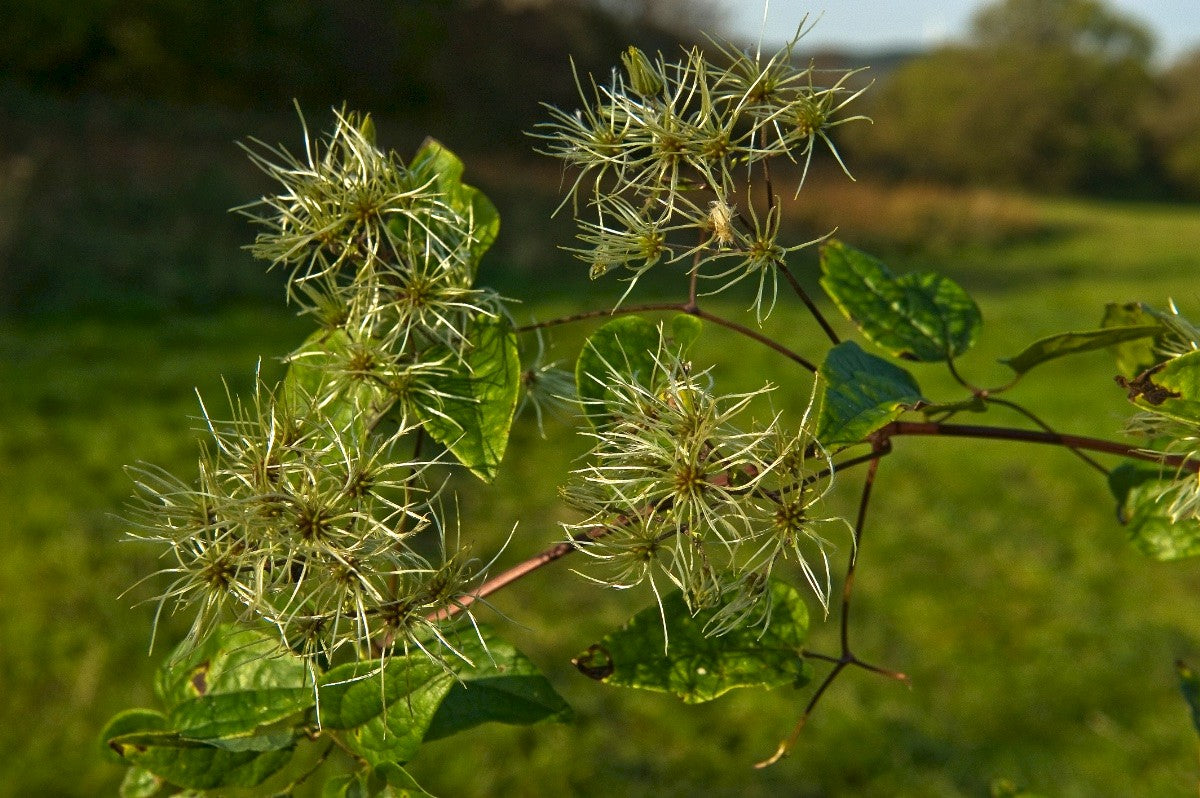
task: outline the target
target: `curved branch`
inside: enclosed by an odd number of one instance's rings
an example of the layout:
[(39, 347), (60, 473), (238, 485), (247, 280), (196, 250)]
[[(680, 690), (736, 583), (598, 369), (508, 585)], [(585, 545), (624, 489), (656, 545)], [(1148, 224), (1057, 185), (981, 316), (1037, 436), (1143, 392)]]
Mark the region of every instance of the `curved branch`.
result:
[(817, 373), (817, 366), (802, 356), (779, 343), (773, 339), (740, 324), (708, 312), (698, 307), (688, 309), (680, 308), (685, 312), (736, 332), (762, 344), (793, 361), (812, 373)]
[(532, 323), (515, 327), (514, 332), (523, 333), (600, 317), (626, 315), (642, 312), (669, 311), (687, 312), (685, 304), (677, 303), (647, 303), (645, 304), (587, 311), (544, 321)]
[(473, 593), (457, 598), (453, 603), (426, 616), (429, 621), (443, 621), (454, 617), (467, 609), (480, 600), (577, 550), (580, 543), (598, 539), (610, 533), (611, 528), (597, 525), (579, 533), (568, 540), (556, 544), (506, 570), (485, 582)]
[(771, 338), (750, 328), (700, 308), (689, 301), (684, 303), (654, 303), (600, 310), (588, 311), (516, 327), (514, 332), (523, 333), (600, 317), (634, 314), (640, 312), (653, 312), (674, 311), (694, 316), (708, 321), (736, 332), (769, 348), (797, 363), (812, 373), (816, 373), (817, 369), (815, 364)]
[(778, 260), (777, 267), (797, 295), (805, 305), (831, 342), (835, 346), (840, 343), (840, 339), (827, 320), (817, 307), (815, 303), (783, 261)]
[[(1056, 430), (1031, 411), (1016, 402), (988, 396), (985, 401), (1010, 409), (1024, 416), (1047, 433), (1057, 434)], [(1067, 448), (1083, 462), (1107, 477), (1111, 470), (1082, 451), (1074, 447)]]
[(1027, 429), (930, 422), (894, 421), (877, 432), (884, 437), (905, 436), (938, 436), (1001, 440), (1046, 444), (1081, 450), (1100, 452), (1159, 464), (1194, 473), (1200, 472), (1200, 462), (1185, 455), (1175, 455), (1147, 450), (1134, 445), (1089, 437)]

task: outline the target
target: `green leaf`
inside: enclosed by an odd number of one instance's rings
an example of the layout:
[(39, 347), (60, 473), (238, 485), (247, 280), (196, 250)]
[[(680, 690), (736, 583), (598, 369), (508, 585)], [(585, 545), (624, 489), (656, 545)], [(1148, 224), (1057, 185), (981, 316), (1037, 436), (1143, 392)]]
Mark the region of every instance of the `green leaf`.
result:
[(1175, 560), (1200, 555), (1200, 521), (1193, 519), (1172, 520), (1168, 512), (1169, 503), (1162, 494), (1172, 486), (1173, 480), (1164, 475), (1162, 469), (1141, 463), (1125, 462), (1113, 469), (1108, 478), (1109, 487), (1117, 501), (1117, 517), (1126, 527), (1131, 544), (1148, 557), (1159, 560)]
[(329, 779), (322, 787), (321, 798), (372, 798), (368, 783), (368, 774), (364, 771), (357, 771), (352, 773), (345, 774)]
[(587, 417), (593, 425), (601, 425), (610, 418), (604, 406), (609, 397), (608, 386), (615, 377), (648, 386), (658, 366), (657, 358), (665, 346), (683, 357), (700, 335), (704, 324), (693, 315), (681, 313), (670, 320), (670, 335), (664, 340), (663, 327), (635, 314), (610, 320), (599, 328), (585, 341), (576, 364), (575, 374), (577, 394)]
[(1200, 520), (1190, 518), (1173, 521), (1167, 511), (1169, 502), (1163, 501), (1162, 490), (1171, 484), (1169, 479), (1143, 479), (1127, 489), (1124, 505), (1129, 538), (1134, 547), (1150, 558), (1162, 561), (1170, 561), (1200, 556)]
[(337, 730), (350, 729), (378, 718), (394, 703), (408, 699), (413, 692), (421, 689), (430, 682), (449, 677), (444, 667), (421, 653), (390, 657), (382, 672), (376, 662), (354, 662), (333, 668), (320, 676), (319, 707), (321, 727)]
[(1121, 380), (1129, 392), (1129, 397), (1138, 406), (1159, 415), (1189, 424), (1200, 423), (1200, 351), (1193, 351), (1181, 356), (1173, 358), (1144, 372), (1133, 380)]
[[(1162, 358), (1155, 353), (1155, 340), (1148, 338), (1140, 338), (1119, 343), (1111, 347), (1119, 373), (1126, 377), (1133, 377), (1160, 362)], [(1101, 324), (1101, 328), (1120, 327), (1136, 327), (1157, 323), (1155, 316), (1146, 312), (1139, 303), (1107, 303)], [(1163, 332), (1162, 324), (1158, 322), (1158, 335)]]
[(447, 662), (451, 670), (421, 654), (391, 658), (382, 674), (373, 663), (357, 663), (334, 668), (321, 677), (319, 710), (322, 727), (346, 731), (345, 740), (352, 749), (374, 767), (409, 761), (423, 741), (442, 738), (486, 722), (529, 724), (544, 720), (563, 720), (570, 716), (570, 709), (528, 659), (509, 644), (489, 638), (486, 650), (475, 636), (454, 641), (456, 650), (466, 658)]
[(609, 384), (617, 374), (640, 384), (648, 384), (657, 366), (655, 358), (661, 344), (661, 334), (657, 326), (643, 317), (632, 315), (613, 319), (601, 326), (585, 341), (576, 364), (575, 374), (577, 394), (587, 418), (595, 425), (603, 424), (610, 417), (605, 408)]
[(298, 728), (315, 701), (312, 687), (243, 690), (202, 696), (178, 703), (170, 712), (168, 726), (186, 738), (200, 740), (231, 750), (277, 750), (291, 746), (300, 732)]
[(255, 786), (286, 765), (292, 755), (291, 747), (268, 751), (232, 751), (213, 746), (201, 741), (188, 739), (167, 728), (167, 718), (160, 713), (144, 710), (130, 710), (112, 718), (102, 734), (108, 749), (122, 761), (132, 766), (146, 770), (171, 783), (185, 788), (202, 789)]
[[(594, 679), (621, 686), (672, 693), (687, 703), (699, 703), (711, 700), (737, 687), (776, 687), (789, 684), (799, 686), (811, 679), (811, 670), (801, 655), (808, 628), (808, 611), (799, 591), (784, 583), (771, 582), (770, 589), (773, 606), (770, 625), (765, 631), (759, 628), (737, 629), (720, 636), (705, 636), (704, 626), (720, 608), (706, 610), (693, 617), (678, 590), (663, 598), (662, 611), (656, 605), (639, 612), (624, 628), (605, 637), (573, 660), (579, 670)], [(664, 653), (664, 616), (669, 645)]]
[(1117, 503), (1117, 518), (1123, 525), (1130, 521), (1129, 505), (1129, 495), (1132, 489), (1147, 482), (1162, 480), (1162, 470), (1139, 462), (1126, 461), (1113, 468), (1107, 478), (1108, 485)]
[(818, 422), (817, 439), (827, 446), (856, 443), (896, 418), (905, 410), (918, 408), (924, 401), (915, 379), (909, 372), (885, 360), (865, 352), (854, 341), (846, 341), (830, 349), (818, 372), (824, 383), (823, 398)]
[(99, 736), (105, 758), (111, 762), (122, 764), (124, 760), (120, 753), (111, 746), (109, 741), (115, 738), (131, 734), (162, 731), (167, 729), (167, 719), (162, 713), (155, 710), (136, 708), (122, 711), (109, 720)]
[(126, 772), (119, 789), (119, 798), (150, 798), (160, 791), (162, 780), (151, 771), (138, 767), (129, 767)]
[(109, 749), (129, 764), (144, 769), (173, 784), (194, 790), (256, 786), (289, 762), (312, 699), (312, 687), (304, 687), (307, 670), (301, 659), (281, 648), (276, 638), (255, 630), (228, 625), (219, 627), (197, 646), (180, 645), (156, 675), (156, 691), (168, 708), (168, 715), (148, 710), (129, 710), (112, 718), (102, 734)]
[(427, 138), (414, 157), (410, 168), (420, 182), (432, 181), (448, 206), (472, 222), (472, 240), (469, 246), (473, 276), (480, 260), (497, 238), (500, 224), (499, 214), (493, 203), (478, 189), (462, 183), (464, 168), (462, 161), (442, 144), (431, 138)]
[(1181, 690), (1190, 709), (1193, 726), (1200, 733), (1200, 676), (1186, 663), (1182, 661), (1177, 661), (1176, 666), (1180, 681)]
[(375, 768), (375, 773), (385, 779), (387, 785), (381, 794), (379, 798), (435, 798), (431, 794), (425, 791), (405, 769), (394, 763), (385, 763)]
[(156, 691), (169, 710), (184, 702), (203, 696), (278, 688), (300, 688), (306, 684), (308, 671), (302, 659), (281, 647), (277, 638), (266, 633), (229, 624), (220, 626), (197, 646), (183, 644), (172, 653), (158, 673), (156, 680)]
[(322, 676), (318, 708), (321, 726), (336, 730), (347, 730), (343, 739), (354, 752), (374, 767), (388, 762), (401, 763), (408, 761), (417, 752), (435, 712), (455, 679), (441, 665), (421, 653), (390, 658), (382, 672), (375, 664), (367, 662), (352, 663), (332, 669)]
[(256, 630), (227, 625), (219, 627), (196, 647), (180, 646), (157, 673), (156, 690), (168, 708), (168, 716), (160, 728), (190, 739), (232, 751), (270, 751), (291, 748), (301, 732), (300, 727), (315, 698), (304, 661), (280, 646), (277, 638)]
[(183, 738), (172, 732), (147, 732), (139, 734), (127, 734), (110, 739), (109, 745), (131, 765), (148, 770), (168, 782), (181, 787), (200, 790), (228, 787), (252, 787), (261, 783), (287, 764), (293, 755), (292, 748), (267, 751), (231, 751)]
[(571, 709), (532, 662), (509, 643), (488, 635), (486, 650), (475, 638), (456, 643), (458, 650), (474, 663), (474, 667), (463, 664), (455, 668), (456, 680), (438, 708), (425, 735), (425, 741), (439, 739), (487, 722), (526, 725), (546, 720), (565, 722), (571, 718)]
[(319, 404), (321, 417), (331, 422), (338, 430), (357, 429), (363, 431), (368, 423), (384, 413), (396, 399), (383, 384), (369, 379), (351, 381), (344, 376), (354, 371), (356, 362), (372, 359), (368, 357), (354, 357), (357, 345), (344, 330), (316, 330), (288, 359), (288, 369), (283, 382), (283, 396), (292, 406), (296, 414), (302, 417), (309, 404)]
[(466, 334), (468, 347), (461, 357), (448, 357), (451, 373), (432, 376), (428, 379), (429, 396), (439, 396), (436, 404), (417, 404), (415, 409), (429, 435), (456, 456), (459, 461), (487, 483), (494, 479), (506, 448), (520, 390), (520, 365), (516, 336), (507, 320), (482, 316), (471, 321)]
[(929, 362), (943, 361), (957, 357), (973, 345), (982, 323), (981, 315), (975, 302), (953, 281), (931, 272), (912, 273), (896, 278), (880, 260), (832, 239), (821, 251), (822, 286), (841, 311), (859, 327), (865, 337), (892, 354), (907, 359)]
[(1015, 357), (999, 360), (1020, 374), (1024, 374), (1037, 365), (1053, 359), (1078, 353), (1116, 346), (1135, 341), (1148, 341), (1161, 331), (1161, 326), (1156, 325), (1111, 326), (1095, 330), (1061, 333), (1041, 339), (1031, 344)]

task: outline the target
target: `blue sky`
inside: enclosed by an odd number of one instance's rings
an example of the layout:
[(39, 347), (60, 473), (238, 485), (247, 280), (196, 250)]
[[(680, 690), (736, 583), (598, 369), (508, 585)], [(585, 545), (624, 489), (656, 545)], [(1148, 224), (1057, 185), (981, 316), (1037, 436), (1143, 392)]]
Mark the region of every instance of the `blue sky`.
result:
[[(870, 50), (898, 46), (930, 46), (963, 34), (975, 9), (985, 4), (977, 0), (769, 0), (766, 43), (775, 45), (788, 38), (806, 12), (813, 18), (821, 14), (819, 23), (804, 40), (812, 46), (838, 45), (856, 49)], [(1168, 61), (1193, 48), (1200, 47), (1200, 0), (1107, 0), (1110, 6), (1139, 19), (1153, 31), (1158, 42), (1160, 60)], [(764, 0), (717, 0), (727, 11), (728, 27), (739, 37), (756, 41), (762, 22)]]

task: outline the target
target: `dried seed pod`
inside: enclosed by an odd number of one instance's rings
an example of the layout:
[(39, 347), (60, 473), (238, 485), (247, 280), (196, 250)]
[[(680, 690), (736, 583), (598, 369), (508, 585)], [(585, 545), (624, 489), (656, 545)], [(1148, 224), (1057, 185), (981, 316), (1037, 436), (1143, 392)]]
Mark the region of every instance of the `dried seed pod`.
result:
[(735, 212), (735, 208), (719, 200), (711, 201), (708, 222), (713, 231), (714, 237), (720, 247), (732, 246), (734, 239), (734, 233), (732, 222)]

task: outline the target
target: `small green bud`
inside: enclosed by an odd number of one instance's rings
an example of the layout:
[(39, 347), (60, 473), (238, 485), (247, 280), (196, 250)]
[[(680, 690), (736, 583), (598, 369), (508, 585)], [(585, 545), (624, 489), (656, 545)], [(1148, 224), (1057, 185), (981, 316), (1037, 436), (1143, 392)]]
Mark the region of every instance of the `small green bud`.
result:
[(793, 105), (792, 109), (794, 116), (796, 132), (800, 137), (809, 137), (823, 128), (828, 120), (824, 104), (813, 97), (800, 97)]
[(664, 86), (664, 81), (662, 76), (644, 52), (635, 46), (631, 46), (622, 54), (621, 59), (629, 78), (630, 84), (635, 92), (644, 98), (648, 98), (659, 94)]
[(376, 128), (372, 117), (369, 113), (364, 115), (358, 127), (360, 133), (364, 140), (373, 146), (376, 144)]

